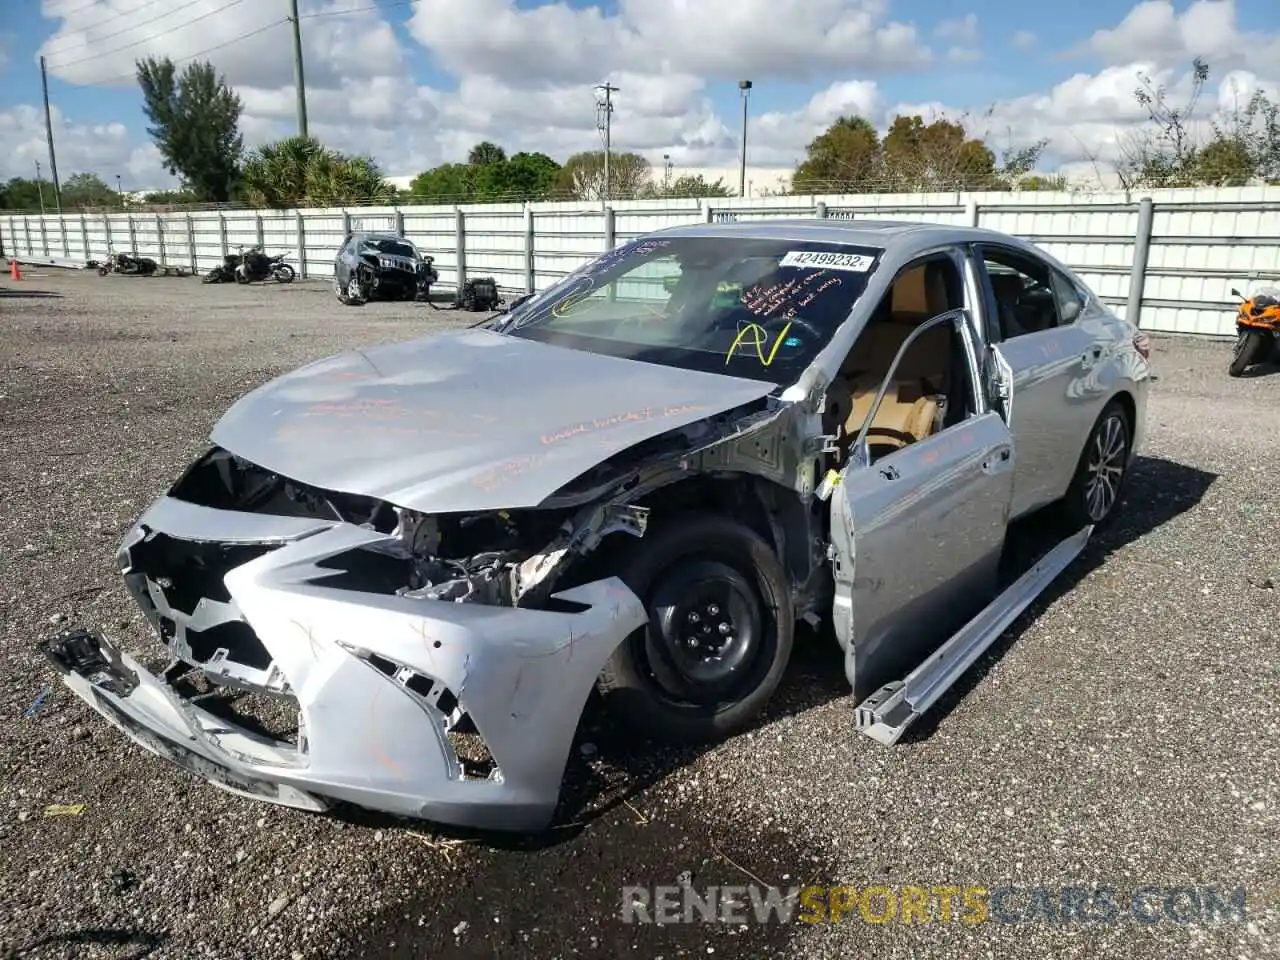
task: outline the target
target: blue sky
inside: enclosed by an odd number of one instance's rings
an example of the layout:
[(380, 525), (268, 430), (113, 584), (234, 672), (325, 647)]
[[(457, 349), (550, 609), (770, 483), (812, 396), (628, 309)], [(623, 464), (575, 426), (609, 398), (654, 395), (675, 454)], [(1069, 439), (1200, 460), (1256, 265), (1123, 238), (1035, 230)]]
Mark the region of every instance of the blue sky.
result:
[[(656, 158), (669, 151), (686, 167), (732, 167), (740, 104), (735, 76), (752, 77), (751, 116), (764, 117), (756, 167), (788, 166), (803, 153), (803, 144), (837, 113), (863, 107), (879, 123), (899, 104), (941, 104), (952, 114), (1003, 105), (992, 122), (1030, 140), (1041, 129), (1072, 135), (1071, 103), (1026, 105), (1078, 74), (1077, 85), (1093, 83), (1079, 115), (1080, 128), (1105, 121), (1108, 83), (1122, 100), (1133, 80), (1106, 76), (1131, 67), (1128, 58), (1168, 70), (1170, 84), (1196, 51), (1209, 56), (1216, 73), (1243, 66), (1230, 52), (1244, 37), (1276, 31), (1275, 0), (1202, 0), (1192, 21), (1189, 2), (1153, 3), (1110, 45), (1090, 44), (1096, 30), (1117, 30), (1133, 7), (1099, 0), (1043, 5), (997, 0), (971, 6), (938, 0), (811, 0), (788, 15), (774, 3), (738, 0), (734, 12), (700, 0), (628, 0), (629, 6), (573, 0), (504, 0), (377, 0), (359, 0), (303, 0), (313, 127), (343, 148), (372, 151), (390, 174), (406, 174), (457, 155), (479, 137), (492, 135), (513, 149), (544, 149), (555, 156), (592, 147), (590, 81), (621, 70), (615, 140)], [(10, 0), (0, 38), (0, 175), (24, 174), (43, 150), (40, 81), (38, 53), (47, 50), (50, 99), (59, 112), (56, 139), (67, 143), (63, 177), (84, 165), (112, 165), (98, 171), (138, 188), (166, 178), (149, 148), (136, 85), (126, 80), (134, 56), (163, 53), (182, 58), (205, 51), (246, 99), (246, 137), (252, 142), (291, 132), (290, 35), (285, 0)], [(814, 62), (806, 64), (803, 17), (814, 11)], [(893, 36), (875, 31), (905, 26), (917, 35), (892, 53)], [(1260, 57), (1250, 66), (1260, 83), (1274, 82), (1280, 75)], [(816, 45), (847, 29), (849, 56)], [(631, 31), (626, 50), (614, 57), (609, 30)], [(895, 62), (926, 47), (932, 62), (915, 66)], [(728, 16), (735, 22), (708, 35), (703, 23)], [(832, 91), (826, 107), (810, 102), (825, 90)], [(498, 27), (502, 36), (484, 37), (485, 25)], [(385, 107), (407, 101), (399, 117)], [(659, 25), (643, 37), (647, 17)], [(597, 17), (573, 15), (595, 6)]]

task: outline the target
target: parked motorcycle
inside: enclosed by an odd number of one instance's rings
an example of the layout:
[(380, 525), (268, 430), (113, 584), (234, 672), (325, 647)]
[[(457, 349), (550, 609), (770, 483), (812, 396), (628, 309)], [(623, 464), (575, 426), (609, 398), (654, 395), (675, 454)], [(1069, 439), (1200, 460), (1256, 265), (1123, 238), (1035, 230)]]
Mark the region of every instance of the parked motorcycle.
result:
[(1237, 309), (1236, 320), (1237, 338), (1232, 359), (1228, 369), (1229, 376), (1240, 377), (1250, 365), (1265, 362), (1278, 352), (1277, 348), (1280, 343), (1280, 288), (1270, 288), (1247, 298), (1234, 288), (1230, 292), (1242, 300)]
[(434, 260), (433, 256), (422, 254), (418, 272), (418, 289), (422, 299), (430, 301), (430, 287), (439, 280), (439, 274), (433, 265)]
[(97, 263), (98, 274), (104, 276), (111, 272), (126, 274), (150, 276), (155, 272), (158, 266), (157, 261), (147, 257), (137, 257), (130, 253), (112, 253), (107, 256), (106, 261)]
[(226, 283), (233, 282), (236, 277), (236, 270), (243, 258), (241, 253), (228, 254), (223, 258), (223, 263), (209, 271), (202, 279), (202, 283)]
[(240, 262), (234, 268), (234, 275), (236, 282), (244, 284), (272, 279), (281, 283), (288, 283), (293, 281), (296, 275), (293, 267), (283, 261), (287, 254), (279, 254), (275, 256), (268, 256), (260, 249), (255, 247), (243, 252)]

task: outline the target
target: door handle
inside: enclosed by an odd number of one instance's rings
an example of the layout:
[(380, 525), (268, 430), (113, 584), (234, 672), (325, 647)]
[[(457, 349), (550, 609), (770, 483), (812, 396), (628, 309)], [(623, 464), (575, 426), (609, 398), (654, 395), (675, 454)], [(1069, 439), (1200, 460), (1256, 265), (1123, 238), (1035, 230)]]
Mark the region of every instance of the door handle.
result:
[(990, 474), (997, 473), (1007, 468), (1011, 462), (1011, 455), (1012, 451), (1011, 447), (1006, 446), (1000, 448), (996, 451), (987, 459), (981, 465), (983, 472)]

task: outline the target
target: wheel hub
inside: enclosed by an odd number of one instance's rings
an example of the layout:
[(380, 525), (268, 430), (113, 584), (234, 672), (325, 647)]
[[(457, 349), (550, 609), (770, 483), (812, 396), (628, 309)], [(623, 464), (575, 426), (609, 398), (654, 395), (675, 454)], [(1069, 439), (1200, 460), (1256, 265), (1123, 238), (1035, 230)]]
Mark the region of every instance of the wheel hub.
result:
[(1126, 424), (1119, 416), (1110, 416), (1098, 429), (1092, 442), (1086, 471), (1085, 502), (1090, 519), (1098, 523), (1107, 516), (1115, 504), (1124, 470), (1128, 444)]
[(715, 601), (703, 601), (689, 606), (685, 612), (683, 637), (686, 650), (704, 662), (719, 660), (734, 645), (736, 631), (733, 617)]

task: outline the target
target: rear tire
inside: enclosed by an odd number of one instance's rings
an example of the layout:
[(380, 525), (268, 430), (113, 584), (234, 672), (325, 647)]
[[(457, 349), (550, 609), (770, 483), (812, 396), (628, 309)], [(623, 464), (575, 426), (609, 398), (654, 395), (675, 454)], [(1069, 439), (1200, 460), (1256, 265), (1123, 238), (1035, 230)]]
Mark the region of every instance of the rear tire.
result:
[(621, 643), (603, 669), (596, 684), (610, 713), (642, 735), (678, 745), (714, 742), (743, 730), (759, 716), (780, 682), (792, 651), (795, 624), (786, 574), (772, 547), (753, 530), (723, 515), (683, 515), (627, 546), (617, 561), (617, 574), (644, 603), (650, 622)]
[(1111, 400), (1096, 422), (1080, 455), (1076, 471), (1066, 495), (1060, 503), (1063, 518), (1073, 531), (1092, 524), (1097, 530), (1105, 527), (1114, 516), (1127, 475), (1133, 439), (1133, 428), (1126, 410), (1118, 400)]
[(1252, 330), (1243, 330), (1239, 332), (1235, 346), (1232, 360), (1228, 369), (1229, 377), (1240, 377), (1249, 366), (1259, 361), (1265, 351), (1267, 338), (1265, 334)]

